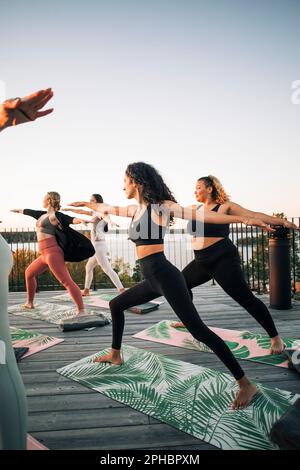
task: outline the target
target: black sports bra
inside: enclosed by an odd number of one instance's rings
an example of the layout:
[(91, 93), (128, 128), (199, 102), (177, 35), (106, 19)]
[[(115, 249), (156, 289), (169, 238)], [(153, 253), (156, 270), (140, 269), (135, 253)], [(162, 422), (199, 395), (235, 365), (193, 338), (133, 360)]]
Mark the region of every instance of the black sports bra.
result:
[(151, 214), (152, 212), (150, 203), (147, 208), (139, 219), (135, 221), (132, 219), (128, 232), (128, 239), (134, 242), (138, 246), (145, 245), (164, 244), (164, 237), (168, 226), (163, 226), (155, 223), (152, 219)]
[[(220, 224), (204, 223), (200, 221), (196, 220), (189, 220), (186, 231), (194, 237), (222, 237), (224, 238), (229, 237), (230, 230), (229, 229), (229, 224)], [(211, 211), (217, 212), (221, 204), (217, 204)]]

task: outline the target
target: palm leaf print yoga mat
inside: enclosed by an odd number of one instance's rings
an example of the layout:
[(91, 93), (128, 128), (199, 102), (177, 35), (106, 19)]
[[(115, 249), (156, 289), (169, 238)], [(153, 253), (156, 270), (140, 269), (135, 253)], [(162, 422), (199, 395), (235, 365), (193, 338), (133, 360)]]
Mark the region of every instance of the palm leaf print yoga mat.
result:
[[(254, 334), (248, 331), (242, 331), (232, 330), (210, 327), (211, 330), (224, 340), (235, 357), (276, 366), (284, 367), (288, 368), (288, 360), (283, 354), (273, 355), (269, 355), (270, 343), (270, 339), (267, 335), (261, 334)], [(164, 320), (134, 335), (135, 338), (141, 339), (204, 352), (212, 352), (205, 344), (195, 341), (190, 333), (184, 328), (175, 328), (170, 325), (175, 322)], [(293, 348), (300, 347), (300, 340), (291, 338), (283, 337), (286, 347)]]
[(25, 347), (30, 349), (22, 356), (24, 358), (32, 355), (38, 352), (46, 349), (60, 343), (64, 341), (64, 340), (33, 331), (29, 331), (21, 329), (14, 327), (10, 327), (10, 330), (12, 341), (13, 346), (18, 348)]
[[(13, 315), (25, 317), (33, 319), (40, 320), (59, 325), (62, 320), (66, 320), (77, 316), (77, 309), (74, 307), (70, 308), (70, 306), (66, 305), (61, 305), (56, 303), (40, 302), (36, 302), (34, 309), (27, 309), (23, 307), (23, 304), (13, 305), (8, 307), (8, 313)], [(110, 313), (108, 312), (92, 311), (94, 312), (87, 312), (87, 315), (96, 315), (98, 319), (99, 317), (110, 320)]]
[(151, 416), (184, 432), (222, 449), (277, 449), (277, 446), (270, 441), (269, 434), (271, 427), (296, 400), (298, 396), (283, 390), (267, 388), (257, 383), (259, 391), (248, 408), (234, 411), (230, 407), (237, 391), (236, 381), (228, 374), (195, 365), (129, 346), (124, 346), (122, 350), (125, 363), (120, 366), (94, 363), (93, 359), (108, 353), (108, 349), (87, 357), (57, 370), (60, 374), (145, 414)]
[[(86, 305), (108, 309), (109, 309), (109, 301), (120, 294), (119, 293), (115, 294), (100, 294), (96, 292), (92, 292), (90, 296), (83, 296), (83, 300)], [(164, 302), (160, 301), (152, 301), (146, 303), (135, 306), (128, 309), (128, 311), (139, 314), (143, 314), (148, 313), (159, 308), (159, 306)], [(70, 301), (71, 299), (68, 293), (67, 294), (59, 295), (52, 298), (60, 301)]]

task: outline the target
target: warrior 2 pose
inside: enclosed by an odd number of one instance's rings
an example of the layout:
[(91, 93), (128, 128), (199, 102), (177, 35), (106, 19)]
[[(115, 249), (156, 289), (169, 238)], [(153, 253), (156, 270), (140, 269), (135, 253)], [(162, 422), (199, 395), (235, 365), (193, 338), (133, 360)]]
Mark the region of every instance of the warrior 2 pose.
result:
[[(214, 278), (224, 291), (246, 309), (249, 313), (266, 331), (270, 337), (271, 341), (270, 354), (280, 354), (284, 348), (284, 344), (278, 333), (270, 313), (264, 303), (254, 295), (245, 280), (241, 266), (238, 250), (229, 238), (229, 225), (222, 224), (198, 223), (194, 221), (188, 221), (187, 230), (193, 237), (192, 242), (195, 258), (182, 270), (192, 299), (193, 295), (191, 289), (204, 283)], [(257, 212), (250, 211), (231, 201), (217, 178), (211, 175), (199, 178), (196, 184), (195, 194), (197, 202), (202, 204), (190, 208), (198, 210), (204, 205), (205, 209), (221, 214), (258, 218), (268, 224), (279, 224), (291, 229), (298, 229), (297, 226), (288, 221)], [(171, 326), (178, 327), (184, 327), (184, 323), (176, 322)]]
[[(64, 254), (57, 242), (55, 235), (59, 221), (55, 215), (60, 208), (60, 195), (56, 192), (49, 192), (44, 196), (43, 205), (47, 212), (28, 209), (15, 209), (11, 211), (31, 216), (37, 219), (36, 226), (38, 245), (40, 256), (32, 262), (26, 270), (25, 275), (26, 279), (27, 301), (23, 307), (29, 309), (34, 309), (34, 299), (37, 285), (35, 277), (49, 270), (49, 269), (56, 278), (68, 291), (77, 308), (78, 314), (86, 314), (80, 289), (71, 277), (64, 260)], [(73, 218), (64, 214), (60, 214), (60, 217), (64, 219), (67, 224), (74, 224), (87, 223), (87, 221), (77, 218)]]
[(188, 219), (196, 218), (201, 221), (222, 224), (240, 222), (261, 227), (268, 231), (272, 231), (265, 223), (257, 219), (241, 216), (222, 215), (207, 210), (201, 215), (195, 211), (180, 206), (156, 169), (150, 165), (142, 162), (129, 164), (125, 172), (124, 187), (127, 198), (137, 200), (139, 204), (122, 207), (86, 202), (73, 202), (71, 206), (80, 207), (84, 206), (102, 213), (132, 218), (131, 224), (129, 228), (129, 237), (136, 245), (136, 252), (141, 264), (144, 280), (121, 294), (110, 301), (110, 306), (112, 318), (112, 349), (110, 353), (94, 360), (97, 362), (107, 362), (118, 365), (122, 364), (121, 348), (124, 325), (124, 310), (132, 306), (150, 301), (162, 295), (166, 298), (170, 305), (195, 339), (204, 343), (213, 350), (231, 372), (239, 384), (239, 391), (232, 405), (233, 409), (242, 408), (248, 405), (258, 390), (245, 375), (239, 364), (224, 341), (209, 329), (202, 321), (192, 301), (182, 273), (172, 264), (168, 261), (164, 254), (164, 237), (170, 218), (177, 217)]
[[(118, 227), (116, 223), (112, 221), (108, 215), (102, 217), (97, 211), (89, 211), (81, 209), (72, 209), (71, 211), (78, 214), (92, 216), (93, 218), (89, 221), (92, 225), (91, 232), (91, 240), (95, 249), (95, 255), (89, 259), (86, 265), (85, 287), (81, 294), (84, 296), (90, 296), (90, 287), (92, 283), (94, 269), (98, 264), (103, 271), (111, 280), (121, 294), (125, 289), (117, 273), (113, 269), (108, 258), (108, 248), (105, 239), (105, 232), (107, 229), (108, 223), (113, 226)], [(99, 194), (93, 194), (90, 199), (90, 203), (103, 203), (103, 197)], [(71, 210), (65, 207), (64, 211), (69, 211)]]

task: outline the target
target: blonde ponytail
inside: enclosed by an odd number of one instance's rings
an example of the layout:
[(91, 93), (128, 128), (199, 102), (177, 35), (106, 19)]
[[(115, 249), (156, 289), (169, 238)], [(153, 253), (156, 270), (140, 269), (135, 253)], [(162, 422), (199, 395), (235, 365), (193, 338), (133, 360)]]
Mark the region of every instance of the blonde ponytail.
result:
[(56, 211), (59, 211), (61, 207), (60, 202), (61, 198), (59, 193), (52, 191), (47, 193), (50, 199), (50, 204), (52, 208)]

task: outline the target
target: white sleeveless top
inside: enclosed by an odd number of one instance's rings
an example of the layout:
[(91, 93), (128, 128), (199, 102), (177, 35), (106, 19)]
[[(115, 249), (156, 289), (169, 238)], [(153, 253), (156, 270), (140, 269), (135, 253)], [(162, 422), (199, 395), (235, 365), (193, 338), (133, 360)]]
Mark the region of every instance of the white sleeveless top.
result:
[(107, 224), (105, 220), (101, 218), (97, 212), (93, 211), (93, 218), (95, 218), (95, 221), (91, 222), (91, 240), (93, 243), (98, 241), (102, 241), (105, 240), (105, 234), (104, 229)]

